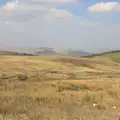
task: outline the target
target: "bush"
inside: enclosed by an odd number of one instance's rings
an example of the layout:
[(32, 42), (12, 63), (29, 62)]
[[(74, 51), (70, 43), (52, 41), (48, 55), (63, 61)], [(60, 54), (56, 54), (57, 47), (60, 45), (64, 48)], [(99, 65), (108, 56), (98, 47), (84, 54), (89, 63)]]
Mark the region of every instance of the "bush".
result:
[(8, 79), (7, 75), (6, 74), (2, 74), (1, 77), (1, 79)]
[(26, 81), (28, 79), (27, 75), (17, 75), (15, 78), (20, 81)]

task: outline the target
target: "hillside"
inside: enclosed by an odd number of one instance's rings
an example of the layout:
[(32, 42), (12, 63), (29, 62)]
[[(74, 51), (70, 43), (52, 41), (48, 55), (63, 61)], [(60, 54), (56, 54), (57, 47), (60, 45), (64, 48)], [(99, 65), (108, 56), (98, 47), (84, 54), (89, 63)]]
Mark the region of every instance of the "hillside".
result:
[[(96, 77), (99, 75), (104, 77), (104, 76), (109, 74), (113, 76), (114, 76), (117, 74), (119, 74), (120, 65), (119, 60), (120, 62), (120, 52), (116, 51), (117, 52), (112, 52), (100, 54), (100, 55), (98, 54), (91, 57), (92, 56), (84, 57), (78, 57), (62, 56), (58, 55), (54, 56), (34, 56), (30, 54), (26, 54), (11, 52), (1, 52), (0, 61), (2, 66), (0, 71), (8, 72), (9, 71), (12, 73), (10, 74), (21, 73), (27, 72), (30, 76), (32, 73), (35, 74), (37, 73), (34, 71), (40, 71), (40, 73), (43, 74), (47, 74), (43, 76), (46, 78), (46, 75), (50, 75), (50, 79), (59, 79), (63, 79), (64, 77), (59, 78), (61, 77), (60, 76), (66, 76), (65, 80), (66, 79), (73, 79), (71, 78), (78, 79)], [(56, 77), (55, 78), (49, 74), (55, 73), (54, 72), (56, 73)], [(43, 72), (40, 70), (46, 70)], [(59, 77), (57, 78), (57, 74)], [(2, 55), (2, 54), (6, 54), (4, 55)], [(13, 56), (17, 55), (16, 56), (16, 57)], [(112, 75), (111, 73), (112, 71)]]
[(52, 50), (39, 50), (41, 51), (37, 51), (36, 50), (35, 55), (44, 56), (49, 56), (58, 55), (60, 54)]
[(102, 56), (106, 56), (110, 55), (108, 56), (118, 55), (119, 57), (120, 51), (120, 50), (116, 50), (112, 51), (104, 52), (101, 53), (89, 55), (86, 57), (91, 57)]
[(92, 54), (93, 53), (90, 53), (78, 50), (70, 50), (72, 51), (68, 51), (67, 55), (70, 56), (77, 56), (75, 57), (82, 56), (88, 56)]
[(8, 55), (21, 56), (35, 56), (33, 54), (25, 53), (16, 52), (10, 51), (0, 51), (0, 55)]
[(98, 54), (88, 55), (90, 56), (85, 56), (85, 58), (90, 58), (90, 59), (94, 58), (95, 59), (100, 59), (101, 61), (105, 61), (103, 62), (110, 64), (108, 63), (112, 64), (116, 65), (114, 64), (119, 65), (120, 61), (120, 51), (118, 50), (115, 51), (111, 51)]
[(52, 48), (46, 47), (42, 47), (38, 48), (13, 48), (5, 49), (1, 49), (1, 51), (9, 51), (21, 53), (32, 54), (42, 56), (54, 56), (52, 55), (56, 56), (54, 55), (70, 56), (76, 57), (85, 56), (91, 55), (93, 53), (89, 53), (81, 50), (67, 49), (61, 49), (63, 48), (59, 49)]
[(119, 52), (113, 52), (102, 55), (91, 57), (81, 57), (59, 56), (60, 55), (54, 56), (23, 56), (19, 55), (15, 56), (12, 52), (3, 56), (4, 52), (0, 56), (0, 103), (2, 104), (0, 107), (0, 118), (4, 120), (4, 119), (9, 120), (21, 120), (19, 119), (26, 120), (59, 120), (61, 119), (66, 120), (100, 120), (102, 119), (107, 120), (119, 120), (120, 98), (120, 73)]

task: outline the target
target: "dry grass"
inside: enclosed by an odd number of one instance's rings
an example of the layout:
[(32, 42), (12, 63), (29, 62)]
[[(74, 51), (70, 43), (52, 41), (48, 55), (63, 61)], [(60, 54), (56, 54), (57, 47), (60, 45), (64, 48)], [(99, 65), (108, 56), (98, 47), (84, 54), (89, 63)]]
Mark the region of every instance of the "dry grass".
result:
[[(75, 118), (75, 117), (79, 120), (81, 119), (79, 114), (84, 114), (88, 117), (93, 117), (93, 120), (96, 119), (100, 120), (100, 114), (102, 114), (107, 111), (103, 117), (107, 116), (109, 113), (113, 114), (113, 107), (116, 106), (116, 110), (114, 114), (118, 117), (120, 106), (119, 99), (120, 101), (120, 82), (117, 80), (113, 80), (107, 81), (107, 85), (104, 80), (99, 81), (95, 80), (91, 80), (87, 82), (86, 80), (71, 80), (67, 81), (63, 80), (64, 81), (57, 81), (35, 82), (31, 82), (27, 81), (23, 82), (17, 81), (7, 81), (1, 82), (0, 91), (0, 102), (1, 104), (0, 109), (0, 113), (3, 117), (4, 114), (6, 117), (10, 117), (12, 115), (13, 118), (18, 117), (25, 117), (22, 119), (35, 120), (44, 120), (48, 118), (52, 120), (52, 119), (59, 120), (63, 117), (66, 117), (65, 120), (69, 120), (71, 118)], [(94, 108), (93, 104), (97, 104)], [(94, 115), (92, 115), (92, 112), (94, 112)], [(82, 120), (83, 120), (86, 118), (82, 118)], [(86, 120), (89, 119), (87, 117)], [(111, 117), (110, 120), (112, 120)]]
[[(1, 74), (0, 83), (0, 104), (1, 102), (0, 111), (0, 119), (5, 120), (3, 119), (10, 120), (8, 119), (15, 120), (21, 120), (19, 119), (26, 120), (91, 120), (89, 119), (96, 120), (100, 120), (104, 119), (109, 120), (119, 120), (120, 104), (120, 82), (118, 78), (105, 78), (104, 75), (109, 73), (114, 75), (119, 76), (117, 70), (119, 70), (119, 66), (113, 66), (117, 68), (114, 71), (110, 65), (105, 64), (105, 70), (103, 63), (95, 62), (95, 58), (77, 58), (59, 57), (61, 56), (53, 57), (30, 57), (24, 56), (26, 57), (14, 56), (0, 56), (0, 64), (1, 62), (0, 69)], [(15, 77), (21, 74), (28, 77), (24, 82)], [(72, 78), (62, 79), (66, 75), (72, 75), (77, 77), (70, 79)], [(84, 61), (87, 63), (87, 66), (78, 63)], [(88, 64), (91, 65), (91, 60), (93, 65), (92, 68), (88, 66)], [(78, 76), (83, 76), (84, 80), (79, 78)], [(44, 69), (44, 72), (37, 72)], [(54, 73), (58, 75), (55, 76), (51, 75)], [(76, 65), (76, 60), (77, 62), (77, 68)]]
[[(77, 79), (88, 77), (96, 77), (96, 79), (99, 75), (99, 73), (110, 74), (114, 74), (118, 72), (120, 68), (119, 65), (109, 64), (106, 64), (107, 62), (100, 59), (101, 60), (99, 60), (95, 58), (84, 58), (66, 57), (56, 56), (48, 57), (30, 56), (7, 56), (1, 55), (0, 58), (0, 76), (4, 75), (2, 74), (7, 74), (7, 76), (13, 76), (17, 74), (23, 74), (27, 73), (29, 77), (38, 75), (39, 71), (46, 69), (52, 69), (57, 71), (61, 71), (63, 74), (64, 75), (69, 72), (77, 76), (71, 79), (79, 78)], [(57, 75), (56, 77), (51, 76), (51, 79), (65, 79), (58, 74)], [(31, 79), (37, 79), (32, 77)], [(47, 78), (42, 78), (45, 79), (49, 79)], [(88, 74), (89, 73), (91, 74)], [(95, 75), (92, 75), (93, 74)]]

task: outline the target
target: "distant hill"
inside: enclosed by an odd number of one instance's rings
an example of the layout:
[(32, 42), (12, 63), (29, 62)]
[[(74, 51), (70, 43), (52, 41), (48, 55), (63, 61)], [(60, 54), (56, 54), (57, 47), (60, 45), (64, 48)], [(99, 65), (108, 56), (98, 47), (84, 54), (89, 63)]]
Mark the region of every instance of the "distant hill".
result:
[(115, 51), (102, 52), (103, 53), (92, 54), (85, 57), (91, 57), (102, 56), (106, 56), (111, 55), (109, 56), (115, 55), (119, 55), (120, 57), (120, 50), (113, 50)]
[(77, 51), (72, 50), (70, 51), (68, 51), (68, 56), (76, 56), (74, 57), (83, 56), (88, 56), (93, 54), (87, 52), (76, 50)]
[(104, 52), (99, 54), (95, 54), (87, 56), (85, 56), (83, 57), (90, 58), (94, 58), (92, 59), (96, 58), (101, 60), (102, 61), (106, 62), (108, 65), (108, 63), (113, 64), (119, 65), (120, 61), (120, 50), (116, 50), (114, 51)]
[(49, 56), (60, 55), (58, 53), (52, 50), (43, 50), (35, 52), (35, 55), (45, 56)]
[(14, 50), (16, 49), (12, 50), (13, 49), (9, 50), (11, 49), (7, 50), (8, 49), (4, 50), (0, 50), (0, 55), (12, 55), (27, 56), (36, 56), (34, 55), (41, 56), (54, 56), (58, 55), (65, 56), (80, 57), (85, 57), (89, 58), (98, 57), (107, 57), (107, 58), (109, 57), (111, 59), (120, 59), (120, 50), (109, 51), (95, 54), (87, 52), (80, 50), (75, 50), (69, 49), (58, 51), (56, 49), (52, 48), (45, 47), (41, 47), (39, 48), (26, 49)]
[(92, 53), (85, 52), (80, 50), (71, 50), (73, 49), (63, 50), (59, 51), (53, 48), (49, 48), (43, 47), (41, 48), (40, 48), (34, 52), (35, 54), (40, 55), (49, 55), (47, 56), (52, 55), (56, 55), (69, 56), (78, 57), (92, 55)]
[(4, 51), (3, 53), (0, 54), (4, 54), (5, 51), (5, 53), (6, 55), (6, 53), (9, 54), (15, 54), (13, 55), (17, 54), (21, 54), (25, 53), (29, 55), (33, 55), (46, 56), (52, 56), (56, 55), (69, 56), (78, 57), (91, 55), (93, 53), (90, 53), (80, 50), (64, 49), (58, 50), (54, 48), (45, 47), (42, 47), (38, 48), (11, 48), (2, 50), (0, 51)]
[(53, 50), (43, 50), (35, 52), (36, 55), (49, 55), (47, 56), (52, 55), (57, 55), (70, 56), (76, 57), (85, 56), (92, 55), (90, 53), (82, 51), (68, 51), (67, 53), (61, 52), (57, 52)]
[(0, 55), (9, 55), (22, 56), (34, 56), (34, 54), (22, 53), (10, 51), (0, 51)]

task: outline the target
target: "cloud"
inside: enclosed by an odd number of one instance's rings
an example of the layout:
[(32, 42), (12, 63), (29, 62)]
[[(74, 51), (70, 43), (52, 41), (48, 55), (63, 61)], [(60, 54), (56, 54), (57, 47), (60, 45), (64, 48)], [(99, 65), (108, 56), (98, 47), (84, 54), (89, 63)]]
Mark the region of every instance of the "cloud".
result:
[(25, 3), (34, 4), (45, 4), (48, 3), (46, 4), (50, 3), (48, 4), (54, 3), (65, 4), (74, 3), (78, 3), (80, 1), (78, 0), (17, 0), (21, 3)]
[(61, 21), (61, 18), (63, 20), (67, 19), (71, 19), (72, 16), (73, 18), (73, 14), (65, 10), (55, 9), (57, 8), (51, 8), (48, 13), (44, 15), (44, 22), (49, 23), (53, 23), (59, 20)]
[(73, 16), (72, 13), (69, 12), (65, 10), (61, 10), (53, 8), (48, 12), (48, 14), (46, 15), (57, 18), (66, 17), (72, 17)]
[(10, 24), (11, 25), (16, 24), (14, 22), (10, 21), (4, 21), (5, 24)]
[(119, 25), (114, 27), (111, 26), (109, 27), (93, 21), (88, 18), (80, 16), (76, 16), (70, 12), (64, 9), (58, 9), (57, 5), (60, 4), (60, 5), (65, 4), (75, 3), (77, 0), (28, 0), (18, 0), (18, 2), (15, 2), (7, 1), (5, 5), (0, 8), (0, 26), (1, 40), (1, 44), (2, 46), (6, 45), (19, 46), (35, 46), (39, 47), (41, 46), (60, 47), (58, 46), (67, 47), (86, 48), (90, 46), (91, 46), (93, 49), (95, 45), (97, 47), (105, 45), (111, 46), (113, 45), (112, 41), (114, 38), (114, 47), (116, 41), (116, 45), (119, 45), (119, 40), (120, 36), (119, 31), (120, 31), (120, 27)]
[(109, 12), (116, 11), (120, 11), (120, 3), (116, 2), (100, 2), (102, 3), (97, 3), (89, 7), (88, 6), (88, 11), (91, 12)]
[(4, 5), (1, 7), (7, 10), (10, 10), (18, 8), (18, 1), (11, 1), (9, 2), (8, 2)]
[(41, 5), (50, 4), (48, 5), (53, 4), (57, 4), (55, 5), (60, 4), (70, 4), (79, 3), (79, 0), (6, 0), (5, 3), (9, 3), (9, 5), (12, 1), (12, 6), (14, 3), (25, 4), (29, 5), (27, 4), (31, 5), (29, 4), (35, 5), (37, 5), (40, 4), (38, 5), (43, 4)]
[[(44, 25), (45, 24), (59, 24), (63, 23), (65, 24), (73, 22), (78, 22), (78, 25), (85, 26), (89, 25), (87, 26), (95, 25), (96, 23), (85, 19), (81, 17), (74, 16), (72, 13), (67, 11), (68, 10), (56, 9), (56, 7), (47, 4), (48, 3), (49, 2), (55, 2), (60, 3), (58, 2), (65, 3), (70, 3), (74, 1), (74, 2), (79, 0), (43, 0), (33, 0), (35, 1), (29, 0), (29, 1), (27, 0), (20, 3), (21, 2), (18, 2), (23, 0), (19, 0), (17, 1), (7, 1), (5, 5), (2, 7), (2, 11), (0, 13), (0, 17), (2, 14), (2, 19), (3, 17), (6, 24), (25, 23), (30, 24), (30, 21), (34, 21), (34, 20)], [(37, 2), (42, 3), (40, 2), (44, 2), (47, 3), (46, 4), (29, 4), (27, 3), (32, 3), (32, 2), (36, 3)], [(12, 13), (11, 11), (12, 9)], [(33, 24), (32, 22), (31, 24)]]
[(37, 10), (46, 9), (45, 6), (38, 4), (31, 4), (19, 3), (19, 1), (8, 1), (10, 2), (6, 2), (2, 7), (2, 9), (9, 10)]
[(16, 10), (14, 9), (19, 10), (35, 10), (44, 9), (52, 7), (54, 7), (64, 4), (72, 4), (77, 3), (80, 1), (78, 0), (6, 0), (4, 4), (2, 6), (3, 9), (8, 10)]

